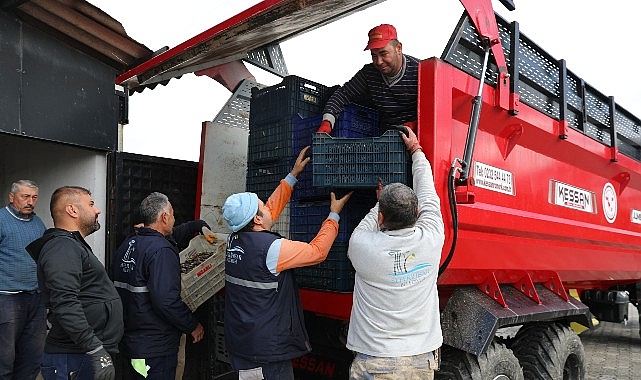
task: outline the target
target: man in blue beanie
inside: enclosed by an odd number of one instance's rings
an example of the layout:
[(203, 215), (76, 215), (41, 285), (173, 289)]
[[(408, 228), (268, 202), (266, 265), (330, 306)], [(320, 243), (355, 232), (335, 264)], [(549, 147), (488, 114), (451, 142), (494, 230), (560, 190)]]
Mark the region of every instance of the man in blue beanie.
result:
[(323, 222), (317, 235), (310, 243), (288, 240), (270, 230), (289, 200), (298, 176), (311, 158), (305, 156), (309, 146), (302, 149), (291, 171), (264, 204), (255, 193), (240, 193), (229, 196), (223, 207), (223, 218), (232, 232), (228, 239), (225, 270), (226, 274), (224, 320), (226, 346), (232, 367), (239, 372), (239, 380), (259, 379), (272, 380), (294, 380), (292, 360), (311, 351), (308, 335), (304, 325), (303, 312), (293, 274), (292, 268), (315, 265), (325, 260), (338, 233), (339, 214), (350, 197), (351, 192), (338, 200), (332, 192), (329, 217)]

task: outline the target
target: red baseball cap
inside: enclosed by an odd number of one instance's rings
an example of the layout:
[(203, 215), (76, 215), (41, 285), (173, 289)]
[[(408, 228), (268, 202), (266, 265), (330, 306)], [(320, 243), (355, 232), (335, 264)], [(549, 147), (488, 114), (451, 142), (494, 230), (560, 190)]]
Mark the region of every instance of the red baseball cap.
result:
[(364, 50), (377, 49), (385, 47), (390, 41), (397, 38), (397, 33), (395, 27), (389, 24), (382, 24), (370, 30), (368, 34), (369, 40), (367, 45)]

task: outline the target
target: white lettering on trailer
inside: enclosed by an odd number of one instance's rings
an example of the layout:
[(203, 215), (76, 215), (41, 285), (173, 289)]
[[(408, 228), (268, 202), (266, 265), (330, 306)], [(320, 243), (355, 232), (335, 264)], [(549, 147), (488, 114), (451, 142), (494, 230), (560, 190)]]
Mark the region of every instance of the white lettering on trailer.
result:
[(560, 182), (551, 179), (550, 191), (551, 190), (550, 202), (556, 205), (590, 213), (595, 213), (597, 212), (595, 203), (596, 197), (594, 193), (589, 191)]
[(640, 210), (632, 209), (631, 214), (631, 219), (632, 223), (641, 224), (641, 212)]
[(488, 165), (478, 162), (474, 162), (474, 176), (472, 179), (472, 185), (493, 191), (511, 195), (515, 195), (513, 174), (511, 172)]
[(617, 201), (617, 195), (613, 185), (610, 183), (605, 183), (602, 193), (602, 205), (605, 217), (608, 223), (612, 223), (616, 220), (618, 208)]

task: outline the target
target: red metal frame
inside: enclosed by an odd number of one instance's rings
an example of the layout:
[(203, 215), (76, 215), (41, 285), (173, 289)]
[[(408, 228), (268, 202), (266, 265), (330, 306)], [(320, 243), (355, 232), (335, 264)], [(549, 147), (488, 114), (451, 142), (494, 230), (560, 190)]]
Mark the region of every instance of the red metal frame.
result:
[[(511, 116), (496, 106), (494, 89), (486, 85), (483, 100), (486, 104), (483, 109), (474, 160), (506, 170), (514, 174), (516, 193), (513, 197), (470, 185), (466, 190), (475, 193), (474, 203), (459, 206), (459, 238), (452, 262), (439, 281), (443, 285), (480, 284), (487, 276), (487, 271), (506, 271), (518, 268), (532, 273), (554, 271), (564, 284), (603, 286), (616, 283), (634, 282), (641, 277), (641, 226), (631, 224), (629, 216), (620, 215), (613, 224), (606, 223), (599, 202), (602, 186), (610, 180), (618, 190), (619, 211), (629, 213), (641, 197), (641, 163), (619, 154), (618, 162), (611, 162), (610, 148), (572, 129), (567, 129), (567, 140), (558, 139), (559, 122), (525, 105), (517, 116)], [(421, 63), (419, 110), (419, 134), (422, 145), (433, 163), (435, 179), (442, 202), (447, 229), (445, 254), (452, 242), (451, 219), (447, 205), (447, 173), (453, 159), (462, 156), (471, 104), (478, 82), (451, 66), (435, 58)], [(598, 210), (596, 214), (584, 213), (553, 205), (548, 200), (550, 179), (562, 181), (596, 192)], [(511, 139), (509, 151), (501, 149), (501, 135), (514, 135), (508, 131), (518, 131)]]
[(116, 79), (116, 84), (121, 84), (154, 67), (174, 56), (205, 41), (237, 24), (242, 22), (251, 17), (264, 12), (270, 8), (284, 1), (285, 0), (265, 0), (257, 4), (215, 26), (168, 50), (152, 58), (120, 75)]
[[(559, 139), (559, 122), (523, 104), (517, 116), (497, 106), (496, 89), (486, 85), (483, 94), (484, 105), (473, 160), (511, 172), (514, 176), (515, 195), (507, 195), (475, 186), (473, 181), (462, 190), (474, 195), (473, 202), (458, 205), (458, 240), (452, 260), (438, 282), (442, 298), (447, 298), (448, 288), (466, 285), (476, 286), (504, 306), (509, 307), (500, 293), (500, 285), (508, 284), (520, 290), (536, 303), (540, 302), (534, 286), (539, 283), (567, 301), (567, 289), (607, 288), (613, 285), (630, 284), (641, 280), (641, 225), (632, 223), (629, 214), (641, 198), (641, 163), (621, 154), (613, 163), (610, 148), (571, 128), (566, 129), (567, 139)], [(421, 62), (419, 72), (418, 134), (423, 148), (432, 164), (446, 228), (446, 240), (442, 255), (444, 261), (451, 246), (453, 233), (447, 193), (448, 173), (453, 160), (463, 154), (472, 99), (477, 93), (478, 81), (439, 59), (432, 58)], [(550, 183), (553, 179), (595, 192), (597, 213), (588, 213), (557, 206), (549, 201)], [(300, 290), (304, 308), (329, 317), (348, 319), (352, 295)], [(614, 223), (606, 223), (601, 205), (601, 192), (606, 182), (612, 183), (617, 191), (619, 216)]]
[(321, 316), (342, 320), (349, 320), (352, 304), (353, 297), (352, 293), (343, 293), (306, 289), (300, 289), (299, 292), (303, 309), (312, 312)]
[(518, 106), (518, 95), (515, 97), (510, 97), (510, 81), (507, 69), (507, 65), (501, 43), (497, 24), (494, 11), (490, 0), (460, 0), (482, 39), (486, 40), (489, 45), (495, 59), (499, 72), (499, 76), (496, 90), (497, 100), (497, 105), (503, 109), (517, 110)]

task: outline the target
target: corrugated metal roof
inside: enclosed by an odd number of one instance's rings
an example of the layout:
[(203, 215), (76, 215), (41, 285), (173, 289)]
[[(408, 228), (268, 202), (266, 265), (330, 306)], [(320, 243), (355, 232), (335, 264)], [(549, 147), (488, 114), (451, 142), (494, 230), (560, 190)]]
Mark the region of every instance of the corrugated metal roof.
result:
[(154, 86), (158, 83), (164, 84), (172, 78), (188, 73), (226, 64), (246, 57), (249, 52), (273, 44), (281, 42), (366, 8), (384, 0), (264, 0), (256, 5), (184, 42), (179, 45), (156, 56), (124, 73), (116, 79), (116, 83), (125, 85), (130, 91), (141, 91), (142, 88)]
[(90, 3), (82, 0), (0, 0), (0, 7), (5, 11), (13, 13), (23, 21), (61, 40), (112, 67), (122, 72), (151, 58), (154, 54), (149, 48), (129, 37), (121, 23)]

